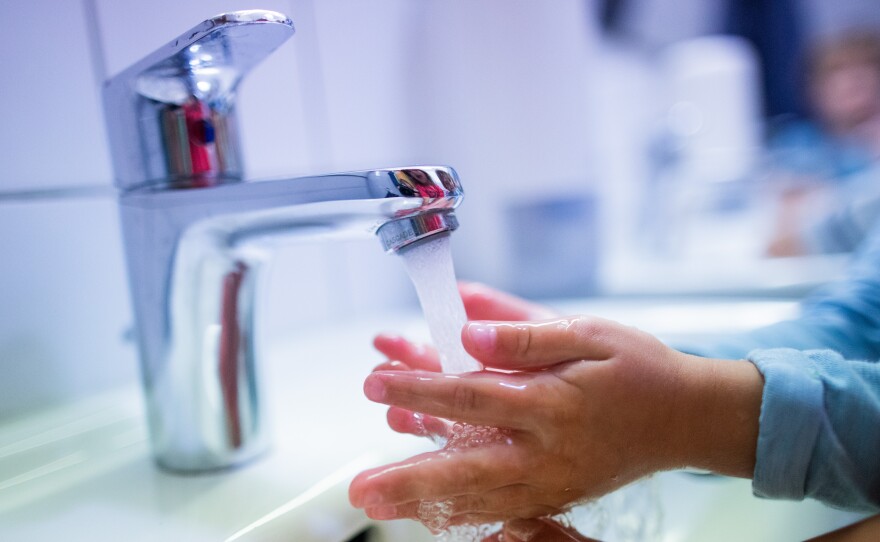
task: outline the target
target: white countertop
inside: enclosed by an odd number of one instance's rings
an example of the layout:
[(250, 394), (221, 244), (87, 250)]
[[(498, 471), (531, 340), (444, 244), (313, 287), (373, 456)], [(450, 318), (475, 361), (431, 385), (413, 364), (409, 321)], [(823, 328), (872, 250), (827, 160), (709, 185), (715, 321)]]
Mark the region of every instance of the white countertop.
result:
[(270, 453), (250, 465), (229, 472), (194, 476), (172, 475), (157, 469), (150, 458), (139, 388), (120, 390), (35, 414), (0, 428), (0, 540), (54, 540), (62, 533), (65, 540), (278, 540), (274, 530), (294, 523), (295, 541), (345, 540), (367, 524), (365, 516), (347, 505), (347, 483), (358, 471), (427, 448), (427, 443), (391, 432), (384, 423), (384, 407), (367, 402), (360, 389), (363, 378), (381, 358), (370, 349), (371, 325), (332, 332), (295, 334), (301, 340), (270, 351), (264, 374), (274, 425), (274, 445)]
[[(359, 470), (429, 449), (429, 443), (390, 431), (385, 424), (384, 407), (366, 401), (360, 389), (364, 377), (381, 358), (369, 345), (377, 331), (394, 330), (425, 337), (419, 314), (396, 314), (334, 327), (324, 325), (292, 332), (288, 340), (269, 349), (264, 371), (274, 422), (275, 445), (270, 453), (252, 464), (229, 472), (195, 476), (178, 476), (159, 471), (150, 459), (139, 389), (123, 389), (33, 414), (0, 426), (0, 540), (138, 541), (157, 540), (215, 541), (276, 540), (343, 542), (370, 524), (365, 515), (349, 506), (346, 491), (350, 480)], [(657, 477), (667, 540), (798, 540), (853, 521), (859, 516), (834, 511), (816, 503), (775, 503), (752, 498), (748, 481), (667, 472)], [(561, 304), (564, 312), (588, 312), (614, 318), (662, 335), (691, 331), (703, 332), (733, 330), (767, 323), (795, 314), (795, 304), (776, 301), (696, 301), (686, 302), (596, 300)], [(414, 541), (418, 536), (406, 524), (390, 524), (386, 540)]]

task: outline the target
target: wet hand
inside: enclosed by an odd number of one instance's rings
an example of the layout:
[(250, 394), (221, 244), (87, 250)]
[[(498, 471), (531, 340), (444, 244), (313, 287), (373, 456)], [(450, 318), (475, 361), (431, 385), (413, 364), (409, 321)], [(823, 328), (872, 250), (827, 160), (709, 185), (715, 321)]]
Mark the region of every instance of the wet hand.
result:
[(553, 515), (577, 500), (597, 497), (652, 472), (678, 466), (671, 450), (677, 435), (676, 390), (681, 389), (682, 360), (685, 355), (668, 348), (648, 334), (606, 320), (578, 317), (526, 323), (470, 322), (461, 335), (467, 351), (491, 370), (459, 375), (444, 375), (425, 369), (377, 371), (368, 377), (364, 390), (370, 399), (392, 406), (388, 421), (399, 430), (418, 426), (410, 417), (416, 412), (475, 425), (505, 428), (506, 438), (485, 446), (432, 452), (360, 474), (350, 487), (350, 501), (376, 519), (417, 517), (420, 500), (454, 499), (451, 523), (482, 523)]
[[(528, 324), (505, 322), (475, 322), (467, 326), (462, 339), (468, 351), (487, 366), (487, 371), (458, 376), (437, 374), (439, 363), (434, 349), (419, 347), (399, 337), (379, 336), (375, 345), (392, 360), (380, 365), (364, 386), (370, 397), (389, 405), (389, 425), (399, 431), (448, 438), (451, 425), (441, 418), (506, 428), (506, 439), (490, 447), (424, 454), (399, 463), (367, 471), (356, 478), (350, 487), (350, 500), (376, 519), (416, 517), (419, 501), (455, 498), (451, 523), (479, 523), (550, 515), (573, 501), (603, 494), (643, 475), (661, 469), (689, 466), (747, 478), (752, 472), (763, 381), (754, 366), (748, 362), (697, 358), (669, 349), (651, 336), (606, 320), (578, 317)], [(482, 286), (464, 284), (460, 289), (469, 318), (524, 320), (550, 316), (551, 311)]]

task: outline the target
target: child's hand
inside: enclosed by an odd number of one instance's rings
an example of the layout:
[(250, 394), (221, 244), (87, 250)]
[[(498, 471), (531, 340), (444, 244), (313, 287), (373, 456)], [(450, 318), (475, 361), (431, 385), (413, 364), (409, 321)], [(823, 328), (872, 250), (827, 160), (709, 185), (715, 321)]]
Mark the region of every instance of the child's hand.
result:
[(467, 351), (486, 366), (515, 372), (480, 371), (456, 376), (421, 370), (373, 372), (366, 380), (365, 393), (369, 399), (393, 406), (388, 417), (392, 427), (410, 430), (417, 425), (411, 412), (477, 425), (504, 428), (510, 433), (506, 442), (449, 452), (440, 450), (360, 474), (350, 486), (351, 500), (375, 519), (416, 518), (420, 501), (455, 498), (454, 513), (449, 523), (481, 523), (553, 515), (575, 500), (600, 496), (654, 471), (673, 467), (669, 453), (676, 414), (669, 399), (680, 386), (681, 361), (675, 352), (647, 334), (604, 320), (579, 317), (526, 323), (470, 322), (461, 335)]
[(605, 320), (585, 316), (525, 323), (499, 322), (470, 322), (461, 335), (467, 351), (491, 370), (447, 376), (430, 370), (431, 355), (396, 347), (416, 369), (376, 371), (367, 378), (364, 390), (370, 399), (392, 406), (388, 421), (398, 429), (413, 432), (412, 412), (477, 425), (506, 428), (508, 439), (486, 446), (423, 454), (399, 463), (365, 471), (350, 486), (350, 501), (375, 519), (416, 518), (420, 501), (455, 499), (451, 523), (483, 523), (552, 515), (577, 500), (599, 496), (655, 471), (692, 465), (729, 474), (749, 476), (753, 467), (762, 381), (755, 367), (747, 362), (704, 360), (672, 350), (648, 334)]

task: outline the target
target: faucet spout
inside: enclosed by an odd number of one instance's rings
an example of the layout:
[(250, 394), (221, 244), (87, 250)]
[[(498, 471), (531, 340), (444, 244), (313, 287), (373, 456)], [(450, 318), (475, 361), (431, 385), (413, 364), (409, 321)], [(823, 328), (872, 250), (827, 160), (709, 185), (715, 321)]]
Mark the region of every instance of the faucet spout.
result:
[(185, 190), (147, 188), (121, 193), (120, 204), (142, 364), (142, 371), (154, 455), (161, 466), (176, 471), (214, 470), (246, 462), (266, 450), (269, 440), (258, 376), (259, 349), (254, 332), (259, 316), (254, 303), (262, 264), (270, 258), (276, 240), (293, 236), (328, 237), (377, 234), (388, 252), (394, 252), (428, 237), (453, 231), (458, 225), (453, 212), (464, 196), (457, 175), (451, 168), (435, 166), (376, 170), (271, 181), (248, 182)]

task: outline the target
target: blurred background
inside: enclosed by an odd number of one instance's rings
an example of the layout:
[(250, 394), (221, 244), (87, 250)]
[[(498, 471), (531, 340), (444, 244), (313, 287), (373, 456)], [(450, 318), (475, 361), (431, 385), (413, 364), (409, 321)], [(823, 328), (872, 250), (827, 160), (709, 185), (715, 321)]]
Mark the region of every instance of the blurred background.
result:
[[(839, 274), (880, 207), (880, 11), (875, 0), (417, 0), (262, 0), (257, 5), (236, 1), (3, 0), (0, 147), (4, 165), (0, 183), (0, 277), (0, 417), (138, 380), (131, 315), (101, 97), (102, 81), (216, 12), (258, 7), (283, 11), (293, 19), (298, 33), (252, 73), (240, 89), (239, 116), (249, 178), (267, 178), (411, 164), (448, 164), (458, 169), (467, 194), (452, 241), (459, 278), (482, 281), (535, 299), (641, 296), (799, 296)], [(415, 307), (415, 295), (397, 258), (383, 254), (375, 238), (332, 244), (303, 243), (284, 250), (275, 263), (261, 310), (263, 340), (282, 336), (294, 326), (312, 322), (347, 322), (373, 314)]]

